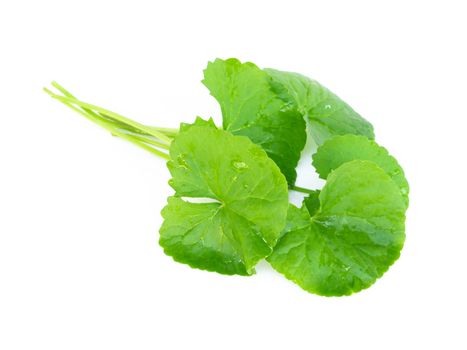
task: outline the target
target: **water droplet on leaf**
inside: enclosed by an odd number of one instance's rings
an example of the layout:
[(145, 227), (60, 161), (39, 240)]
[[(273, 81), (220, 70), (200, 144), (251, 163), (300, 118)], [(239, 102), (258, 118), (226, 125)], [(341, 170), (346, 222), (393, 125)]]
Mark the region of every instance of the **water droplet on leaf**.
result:
[(238, 170), (243, 170), (248, 168), (248, 166), (245, 162), (239, 161), (233, 161), (233, 163), (232, 163), (234, 168)]

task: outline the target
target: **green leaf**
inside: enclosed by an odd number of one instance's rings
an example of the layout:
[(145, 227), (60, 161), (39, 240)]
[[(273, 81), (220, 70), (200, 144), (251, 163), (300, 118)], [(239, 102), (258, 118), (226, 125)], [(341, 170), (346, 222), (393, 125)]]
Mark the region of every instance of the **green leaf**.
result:
[(198, 116), (193, 123), (186, 123), (182, 122), (180, 125), (179, 132), (187, 131), (188, 130), (193, 126), (205, 126), (215, 128), (217, 128), (212, 118), (210, 118), (207, 120), (205, 120)]
[[(161, 211), (164, 221), (160, 231), (160, 243), (166, 253), (177, 261), (188, 264), (192, 267), (227, 274), (248, 275), (254, 273), (254, 267), (258, 261), (270, 254), (285, 224), (288, 204), (287, 182), (280, 170), (261, 148), (253, 143), (246, 137), (234, 136), (228, 132), (208, 126), (200, 126), (194, 125), (177, 135), (171, 145), (168, 165), (172, 178), (169, 183), (176, 191), (175, 197), (169, 197), (167, 206)], [(209, 198), (211, 203), (192, 203), (180, 197)]]
[(306, 115), (310, 124), (309, 133), (318, 146), (326, 140), (336, 135), (352, 134), (363, 135), (371, 139), (374, 138), (373, 128), (371, 124), (357, 113), (346, 103), (326, 88), (317, 82), (300, 74), (296, 73), (280, 71), (272, 69), (264, 69), (273, 79), (272, 85), (275, 92), (285, 100), (288, 100), (293, 106), (299, 110), (302, 115)]
[(362, 136), (349, 135), (337, 136), (328, 140), (318, 148), (317, 152), (313, 156), (313, 165), (321, 178), (326, 179), (331, 171), (337, 168), (346, 162), (357, 159), (372, 161), (381, 167), (393, 180), (399, 187), (407, 206), (408, 206), (408, 200), (409, 186), (404, 174), (403, 170), (394, 157), (392, 157), (384, 147), (378, 145), (377, 143)]
[(354, 160), (344, 164), (330, 174), (319, 196), (320, 208), (312, 217), (305, 205), (300, 209), (290, 204), (286, 227), (272, 254), (268, 260), (275, 269), (307, 291), (326, 296), (335, 296), (348, 295), (368, 287), (380, 277), (399, 256), (404, 242), (405, 205), (399, 189), (395, 183), (384, 170), (374, 163), (369, 161)]
[(295, 169), (306, 141), (305, 122), (301, 114), (288, 103), (280, 98), (271, 89), (271, 77), (251, 62), (242, 63), (236, 59), (225, 60), (217, 59), (213, 62), (210, 62), (204, 72), (203, 84), (209, 89), (211, 94), (220, 103), (223, 119), (223, 128), (233, 134), (247, 136), (255, 143), (261, 146), (276, 163), (286, 177), (289, 184), (293, 185), (296, 179), (296, 173)]
[(311, 217), (312, 216), (318, 211), (318, 210), (320, 206), (319, 197), (320, 192), (321, 191), (317, 190), (311, 193), (303, 199), (303, 201), (302, 205), (306, 207)]

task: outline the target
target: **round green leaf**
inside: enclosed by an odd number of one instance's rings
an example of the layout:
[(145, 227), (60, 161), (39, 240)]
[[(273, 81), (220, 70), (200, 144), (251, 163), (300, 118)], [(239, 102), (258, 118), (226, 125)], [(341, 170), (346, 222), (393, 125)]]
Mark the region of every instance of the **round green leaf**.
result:
[[(169, 197), (167, 206), (161, 211), (164, 221), (160, 231), (160, 243), (166, 253), (177, 261), (188, 264), (192, 267), (227, 274), (249, 275), (253, 273), (256, 263), (270, 254), (285, 224), (288, 204), (287, 182), (277, 166), (260, 147), (254, 144), (247, 137), (237, 136), (210, 126), (199, 126), (195, 125), (179, 133), (171, 145), (168, 167), (172, 175), (170, 184), (176, 191), (175, 197)], [(186, 201), (180, 197), (209, 198), (211, 203), (195, 203)]]
[(344, 164), (330, 174), (326, 184), (319, 195), (320, 208), (312, 217), (305, 204), (300, 209), (290, 204), (286, 225), (281, 237), (268, 260), (275, 269), (307, 291), (326, 296), (348, 295), (368, 287), (380, 277), (399, 256), (404, 242), (405, 205), (398, 187), (385, 171), (373, 162), (367, 161), (355, 160)]
[(242, 63), (236, 59), (232, 58), (225, 60), (217, 59), (213, 62), (210, 62), (205, 70), (203, 83), (209, 90), (211, 94), (219, 103), (221, 107), (223, 120), (223, 128), (235, 135), (247, 136), (255, 143), (261, 146), (280, 168), (290, 184), (294, 184), (296, 177), (296, 167), (300, 158), (300, 154), (306, 142), (306, 125), (302, 115), (286, 101), (282, 100), (271, 88), (271, 77), (251, 62)]
[(351, 135), (345, 135), (343, 136), (336, 136), (328, 140), (318, 148), (317, 152), (313, 156), (313, 165), (321, 178), (326, 179), (330, 172), (349, 161), (358, 159), (372, 161), (382, 168), (393, 180), (398, 185), (406, 203), (408, 206), (408, 200), (409, 186), (404, 174), (403, 170), (394, 157), (392, 157), (384, 147), (380, 146), (374, 141), (363, 136)]
[(356, 112), (345, 102), (325, 87), (316, 81), (307, 77), (297, 73), (281, 71), (273, 69), (266, 69), (264, 70), (272, 79), (273, 90), (283, 99), (289, 101), (293, 106), (299, 110), (302, 115), (306, 116), (310, 124), (309, 133), (313, 140), (317, 145), (321, 145), (326, 140), (336, 135), (352, 134), (363, 135), (369, 138), (374, 138), (373, 126)]

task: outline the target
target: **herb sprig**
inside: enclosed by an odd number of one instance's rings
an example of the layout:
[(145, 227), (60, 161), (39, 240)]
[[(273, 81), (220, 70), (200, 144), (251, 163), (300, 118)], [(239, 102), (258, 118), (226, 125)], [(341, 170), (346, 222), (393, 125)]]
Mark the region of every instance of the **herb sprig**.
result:
[[(164, 219), (160, 232), (160, 246), (175, 260), (193, 267), (225, 274), (252, 275), (257, 262), (266, 258), (274, 268), (309, 292), (327, 296), (349, 295), (372, 285), (399, 257), (405, 238), (405, 212), (408, 206), (409, 185), (396, 159), (374, 141), (373, 126), (347, 104), (319, 83), (300, 74), (259, 68), (251, 62), (243, 63), (234, 58), (210, 62), (204, 72), (203, 83), (220, 105), (222, 113), (222, 128), (217, 127), (212, 119), (206, 120), (198, 117), (193, 123), (182, 123), (178, 129), (144, 125), (107, 109), (80, 100), (56, 82), (51, 83), (57, 92), (44, 88), (49, 95), (111, 133), (166, 160), (172, 179), (168, 182), (175, 192), (161, 212)], [(307, 138), (319, 146), (313, 157), (313, 166), (326, 183), (322, 189), (307, 189), (295, 185), (296, 167)], [(300, 208), (288, 203), (287, 189), (307, 193)]]

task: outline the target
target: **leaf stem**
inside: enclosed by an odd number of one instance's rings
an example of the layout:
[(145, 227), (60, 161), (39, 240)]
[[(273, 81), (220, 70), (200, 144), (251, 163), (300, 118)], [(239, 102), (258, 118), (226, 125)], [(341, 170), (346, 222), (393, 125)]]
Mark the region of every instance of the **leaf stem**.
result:
[(171, 137), (172, 138), (176, 136), (178, 134), (179, 130), (174, 128), (165, 128), (161, 127), (147, 126), (152, 129), (163, 133), (167, 136)]
[(88, 119), (100, 126), (109, 131), (113, 134), (134, 144), (156, 155), (168, 160), (170, 158), (168, 154), (152, 147), (146, 144), (147, 140), (141, 140), (141, 137), (137, 137), (136, 135), (127, 134), (122, 132), (117, 129), (108, 121), (103, 120), (92, 114), (87, 113), (85, 110), (78, 108), (70, 102), (65, 99), (60, 98), (61, 96), (55, 94), (47, 88), (44, 88), (44, 91), (52, 97), (58, 100), (70, 108), (79, 113)]
[[(170, 145), (153, 139), (153, 136), (132, 126), (109, 117), (100, 113), (97, 113), (85, 107), (78, 107), (82, 110), (93, 117), (98, 119), (102, 119), (106, 122), (114, 124), (116, 128), (123, 130), (126, 132), (130, 132), (130, 136), (139, 140), (146, 143), (168, 150)], [(53, 81), (52, 84), (57, 90), (61, 92), (67, 97), (77, 100), (77, 98), (57, 82)], [(114, 136), (118, 136), (114, 132)], [(174, 129), (166, 129), (169, 130), (176, 130)], [(165, 129), (164, 127), (159, 129)]]
[(147, 136), (142, 136), (138, 134), (125, 134), (141, 141), (142, 142), (150, 144), (164, 149), (169, 150), (170, 148), (170, 146), (166, 144), (156, 140)]
[(288, 187), (290, 188), (288, 189), (303, 193), (310, 194), (314, 193), (315, 191), (305, 188), (293, 185)]
[(69, 97), (65, 96), (61, 96), (50, 92), (49, 94), (54, 98), (60, 101), (65, 102), (76, 105), (82, 108), (92, 109), (90, 110), (96, 111), (120, 122), (128, 125), (142, 131), (146, 133), (170, 144), (172, 139), (161, 132), (153, 129), (130, 119), (124, 117), (116, 113), (101, 107), (88, 103)]
[[(102, 118), (115, 124), (119, 126), (119, 128), (127, 130), (135, 133), (139, 133), (139, 130), (127, 124), (111, 118), (105, 115), (99, 113), (95, 113), (93, 110), (83, 107), (79, 107), (87, 113), (90, 114), (94, 117), (98, 118)], [(54, 81), (50, 84), (54, 87), (59, 91), (63, 93), (65, 96), (73, 99), (78, 100), (77, 98), (62, 86), (55, 81)]]

